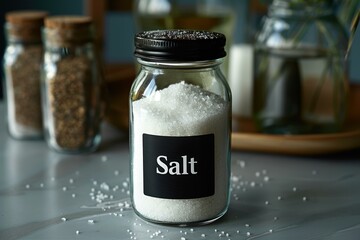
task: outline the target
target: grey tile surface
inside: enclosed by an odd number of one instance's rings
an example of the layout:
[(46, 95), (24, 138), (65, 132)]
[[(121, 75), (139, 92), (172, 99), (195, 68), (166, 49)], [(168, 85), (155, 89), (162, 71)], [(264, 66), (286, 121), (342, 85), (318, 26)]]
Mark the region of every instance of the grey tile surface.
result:
[(254, 239), (269, 240), (294, 239), (309, 240), (321, 239), (332, 240), (339, 239), (360, 240), (360, 151), (320, 157), (299, 157), (240, 152), (234, 151), (232, 155), (231, 201), (228, 213), (222, 218), (211, 225), (188, 227), (174, 227), (150, 224), (137, 217), (132, 209), (129, 197), (129, 153), (127, 135), (104, 125), (103, 134), (103, 142), (99, 151), (85, 155), (67, 155), (55, 153), (48, 149), (44, 141), (17, 141), (8, 136), (4, 120), (4, 107), (0, 105), (0, 239), (8, 240), (21, 239), (150, 239)]

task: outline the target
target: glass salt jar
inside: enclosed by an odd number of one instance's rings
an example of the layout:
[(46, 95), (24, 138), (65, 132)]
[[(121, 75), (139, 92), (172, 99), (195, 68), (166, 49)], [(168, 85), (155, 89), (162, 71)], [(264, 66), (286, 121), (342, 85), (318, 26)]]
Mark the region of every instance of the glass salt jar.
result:
[(226, 39), (223, 34), (213, 32), (189, 30), (157, 30), (138, 33), (135, 38), (135, 56), (142, 67), (132, 86), (130, 93), (130, 141), (131, 163), (131, 197), (134, 210), (141, 217), (151, 222), (176, 225), (202, 224), (212, 222), (224, 215), (227, 210), (229, 202), (231, 102), (231, 91), (219, 67), (226, 54), (224, 48)]
[(41, 106), (40, 75), (43, 52), (41, 37), (41, 28), (43, 25), (43, 21), (47, 14), (46, 12), (36, 11), (15, 11), (6, 13), (5, 33), (7, 41), (3, 64), (4, 70), (4, 80), (6, 101), (7, 113), (7, 122), (9, 134), (16, 139), (32, 139), (41, 138), (43, 134), (42, 115)]
[(346, 54), (348, 49), (348, 34), (344, 27), (338, 20), (333, 10), (333, 0), (328, 0), (274, 0), (270, 6), (262, 27), (259, 32), (255, 45), (255, 71), (253, 105), (254, 116), (259, 130), (266, 133), (275, 134), (312, 134), (336, 132), (341, 130), (346, 115), (348, 88), (348, 79)]
[(90, 152), (96, 150), (99, 145), (101, 140), (100, 131), (102, 102), (101, 97), (101, 89), (102, 79), (96, 52), (94, 40), (94, 34), (92, 21), (89, 17), (81, 16), (58, 16), (45, 18), (45, 27), (43, 31), (43, 36), (45, 48), (44, 59), (44, 64), (42, 78), (42, 91), (45, 138), (50, 148), (60, 152), (71, 153), (77, 153)]

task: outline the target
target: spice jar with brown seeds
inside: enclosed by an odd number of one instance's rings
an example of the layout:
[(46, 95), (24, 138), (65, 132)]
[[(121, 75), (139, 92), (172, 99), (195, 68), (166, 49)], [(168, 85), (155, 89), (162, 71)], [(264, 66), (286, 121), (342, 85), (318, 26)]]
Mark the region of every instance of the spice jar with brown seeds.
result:
[(43, 53), (43, 49), (41, 39), (41, 28), (47, 13), (39, 11), (15, 11), (6, 13), (5, 32), (7, 43), (3, 61), (4, 73), (5, 94), (6, 98), (8, 130), (11, 136), (18, 139), (25, 139), (38, 138), (42, 137), (43, 130), (41, 106), (40, 81), (40, 72)]
[(45, 134), (45, 138), (50, 148), (61, 152), (74, 153), (79, 153), (92, 151), (96, 150), (100, 143), (101, 103), (101, 84), (102, 78), (100, 72), (94, 41), (94, 34), (92, 21), (89, 17), (75, 16), (60, 16), (46, 18), (43, 34), (45, 47), (42, 88)]

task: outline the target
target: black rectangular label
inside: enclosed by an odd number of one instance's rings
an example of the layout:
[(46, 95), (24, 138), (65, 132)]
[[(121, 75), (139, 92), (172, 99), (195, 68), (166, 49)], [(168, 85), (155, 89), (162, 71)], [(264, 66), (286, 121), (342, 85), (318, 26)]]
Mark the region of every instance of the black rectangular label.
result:
[(144, 194), (148, 196), (170, 199), (189, 199), (205, 197), (214, 195), (215, 176), (214, 161), (214, 134), (201, 135), (197, 136), (184, 136), (178, 137), (143, 134), (143, 163), (144, 185)]

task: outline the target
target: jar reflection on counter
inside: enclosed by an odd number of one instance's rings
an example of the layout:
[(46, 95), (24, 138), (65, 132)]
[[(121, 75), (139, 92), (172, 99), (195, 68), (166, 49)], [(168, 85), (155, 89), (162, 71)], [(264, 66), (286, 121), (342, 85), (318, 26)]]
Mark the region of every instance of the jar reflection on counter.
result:
[(3, 64), (4, 68), (4, 75), (5, 91), (7, 110), (7, 121), (9, 133), (12, 137), (19, 139), (28, 139), (41, 138), (43, 133), (40, 86), (40, 73), (43, 51), (41, 39), (41, 28), (43, 25), (43, 21), (47, 14), (46, 12), (36, 11), (16, 11), (14, 12), (8, 12), (6, 16), (5, 33), (7, 41)]
[(62, 152), (67, 152), (72, 153), (94, 151), (100, 143), (101, 101), (101, 78), (94, 41), (94, 36), (91, 19), (87, 17), (51, 17), (46, 19), (43, 35), (45, 47), (42, 89), (44, 119), (45, 133), (45, 137), (50, 148)]

